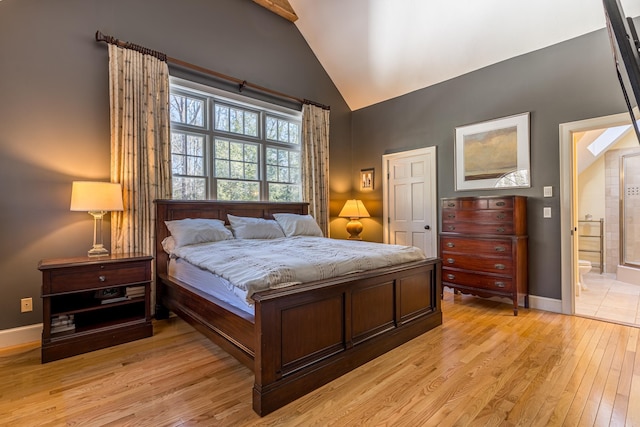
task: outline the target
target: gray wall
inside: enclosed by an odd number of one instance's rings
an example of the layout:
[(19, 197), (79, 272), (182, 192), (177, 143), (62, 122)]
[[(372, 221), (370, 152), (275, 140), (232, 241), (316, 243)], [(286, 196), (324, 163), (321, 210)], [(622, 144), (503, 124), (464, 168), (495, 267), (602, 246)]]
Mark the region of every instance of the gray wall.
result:
[[(41, 322), (40, 275), (37, 266), (39, 259), (85, 255), (92, 243), (93, 219), (86, 213), (69, 211), (71, 181), (78, 179), (109, 180), (108, 54), (106, 44), (94, 41), (95, 30), (163, 52), (171, 56), (301, 98), (306, 98), (331, 106), (331, 153), (332, 175), (335, 182), (348, 182), (350, 175), (350, 111), (336, 89), (294, 25), (248, 0), (55, 0), (2, 0), (0, 4), (0, 222), (0, 330)], [(332, 198), (346, 200), (350, 187), (332, 184)], [(35, 310), (21, 315), (19, 299), (33, 296)]]
[[(559, 124), (627, 111), (615, 75), (608, 37), (602, 30), (476, 71), (440, 84), (354, 112), (352, 117), (353, 165), (354, 176), (360, 168), (374, 167), (381, 172), (381, 156), (387, 153), (429, 146), (437, 146), (439, 198), (472, 195), (516, 194), (528, 196), (529, 265), (530, 293), (537, 296), (561, 299), (561, 288), (559, 174)], [(530, 150), (532, 185), (529, 189), (505, 190), (455, 191), (453, 168), (454, 162), (454, 127), (531, 111)], [(382, 221), (382, 181), (379, 177), (374, 193), (355, 194), (373, 207), (376, 222)], [(365, 224), (364, 238), (382, 240), (382, 228)], [(543, 186), (553, 186), (553, 198), (543, 198)], [(543, 206), (552, 206), (552, 219), (543, 219)]]

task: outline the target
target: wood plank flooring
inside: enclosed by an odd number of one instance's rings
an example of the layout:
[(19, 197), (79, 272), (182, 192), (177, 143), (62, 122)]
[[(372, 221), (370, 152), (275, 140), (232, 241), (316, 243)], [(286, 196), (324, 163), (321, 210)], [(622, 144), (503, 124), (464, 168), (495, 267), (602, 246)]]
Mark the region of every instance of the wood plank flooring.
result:
[(258, 417), (251, 409), (252, 373), (178, 318), (155, 322), (155, 335), (150, 338), (42, 365), (39, 346), (29, 345), (0, 351), (0, 425), (15, 426), (323, 426), (468, 426), (640, 426), (640, 329), (583, 318), (524, 309), (514, 318), (510, 306), (473, 297), (446, 293), (443, 303), (444, 325), (365, 365), (263, 418)]

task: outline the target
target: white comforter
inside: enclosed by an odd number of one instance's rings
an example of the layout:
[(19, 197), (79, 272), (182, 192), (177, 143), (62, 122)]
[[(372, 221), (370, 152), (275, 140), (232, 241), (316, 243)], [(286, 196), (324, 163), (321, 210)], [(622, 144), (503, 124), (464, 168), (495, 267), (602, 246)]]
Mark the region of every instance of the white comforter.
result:
[(292, 237), (266, 240), (258, 239), (236, 239), (185, 246), (175, 249), (173, 255), (227, 279), (231, 284), (246, 293), (247, 302), (252, 303), (251, 295), (255, 292), (344, 275), (419, 260), (425, 259), (423, 252), (415, 247), (315, 237), (296, 236)]

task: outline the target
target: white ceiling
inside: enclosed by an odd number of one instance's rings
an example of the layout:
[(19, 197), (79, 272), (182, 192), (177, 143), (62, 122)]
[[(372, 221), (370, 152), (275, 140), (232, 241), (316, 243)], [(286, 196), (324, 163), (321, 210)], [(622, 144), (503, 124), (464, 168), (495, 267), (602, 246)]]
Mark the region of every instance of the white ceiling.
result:
[[(549, 46), (605, 27), (604, 11), (601, 0), (288, 0), (299, 18), (295, 23), (351, 109), (355, 110), (441, 82), (507, 59)], [(640, 0), (621, 0), (626, 16), (640, 16)]]

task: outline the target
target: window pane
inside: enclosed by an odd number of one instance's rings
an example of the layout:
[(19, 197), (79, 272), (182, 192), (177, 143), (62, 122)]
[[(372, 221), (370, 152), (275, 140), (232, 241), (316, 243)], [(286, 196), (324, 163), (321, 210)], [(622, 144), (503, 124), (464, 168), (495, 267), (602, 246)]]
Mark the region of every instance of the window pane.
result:
[(251, 112), (245, 112), (245, 129), (244, 133), (247, 135), (257, 137), (258, 135), (258, 114)]
[(189, 175), (200, 175), (200, 176), (204, 175), (203, 160), (201, 157), (187, 157), (187, 169), (186, 174)]
[(216, 139), (215, 144), (215, 150), (214, 157), (217, 158), (224, 159), (228, 159), (229, 157), (229, 143), (228, 141)]
[(256, 201), (260, 199), (260, 186), (258, 182), (237, 181), (219, 180), (217, 182), (217, 199), (222, 200)]
[(289, 151), (289, 162), (290, 166), (295, 167), (299, 167), (300, 165), (300, 152)]
[(201, 200), (206, 198), (206, 182), (204, 178), (173, 177), (172, 183), (173, 187), (172, 196), (174, 199), (191, 200)]
[(283, 184), (279, 184), (269, 183), (269, 201), (283, 202), (290, 201), (301, 201), (301, 188), (299, 185)]
[(200, 136), (188, 135), (187, 139), (186, 148), (186, 154), (193, 156), (203, 156), (204, 142), (204, 138)]
[(298, 124), (289, 122), (289, 142), (293, 144), (299, 144), (299, 141), (300, 129)]
[(258, 146), (254, 145), (246, 144), (244, 148), (244, 160), (248, 162), (258, 163)]
[(174, 155), (176, 154), (172, 155), (172, 174), (174, 174), (181, 175), (186, 174), (185, 163), (185, 157), (181, 155)]
[(247, 179), (258, 180), (258, 165), (254, 163), (245, 163), (244, 165), (245, 171), (244, 169), (245, 178)]
[(288, 122), (278, 120), (278, 141), (284, 142), (288, 142), (289, 141), (288, 126)]
[(215, 130), (229, 131), (229, 108), (223, 105), (215, 104)]
[(229, 132), (235, 133), (242, 134), (244, 129), (243, 122), (244, 122), (243, 118), (243, 111), (238, 109), (230, 108), (230, 121)]
[(271, 140), (277, 140), (277, 119), (276, 119), (272, 117), (267, 117), (266, 120), (266, 139)]
[(278, 165), (283, 166), (288, 166), (289, 164), (289, 158), (288, 154), (289, 152), (285, 150), (278, 150)]
[(230, 167), (231, 171), (230, 176), (231, 178), (240, 179), (245, 178), (244, 175), (244, 164), (241, 162), (230, 162)]
[(283, 182), (289, 182), (289, 168), (281, 167), (280, 166), (278, 173), (279, 171), (279, 177), (278, 181)]
[(186, 134), (181, 133), (172, 132), (171, 137), (171, 149), (172, 153), (185, 154), (185, 148)]
[(277, 165), (278, 157), (278, 150), (270, 147), (267, 147), (266, 152), (266, 163), (272, 165)]
[(231, 143), (230, 144), (230, 159), (240, 161), (244, 160), (244, 144), (240, 143), (233, 142)]
[(215, 168), (214, 175), (217, 177), (223, 177), (227, 178), (230, 177), (230, 170), (229, 161), (225, 160), (217, 159), (216, 158), (214, 166)]
[(270, 181), (277, 181), (278, 177), (278, 168), (275, 166), (267, 165), (266, 170), (267, 180)]

